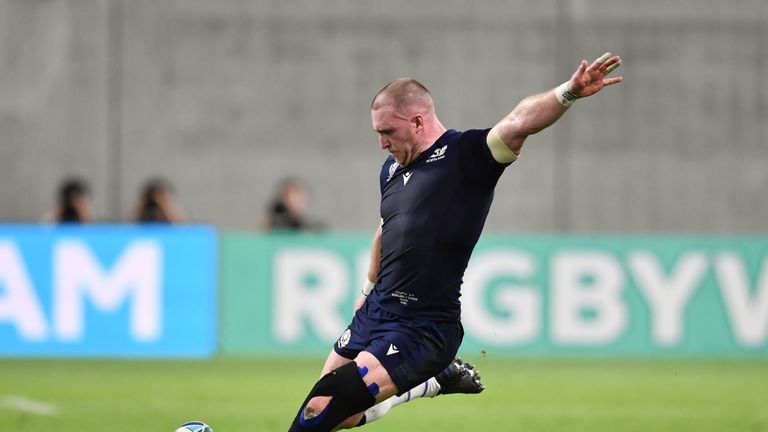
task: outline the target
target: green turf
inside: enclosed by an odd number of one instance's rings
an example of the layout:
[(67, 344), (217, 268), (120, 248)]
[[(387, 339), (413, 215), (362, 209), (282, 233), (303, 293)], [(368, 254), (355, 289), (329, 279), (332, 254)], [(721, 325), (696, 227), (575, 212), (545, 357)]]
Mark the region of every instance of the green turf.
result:
[[(768, 431), (768, 361), (509, 360), (487, 358), (476, 361), (488, 388), (481, 396), (448, 395), (429, 400), (419, 400), (394, 409), (387, 417), (362, 429), (370, 431), (585, 431), (668, 431), (681, 432)], [(285, 431), (293, 414), (316, 378), (322, 359), (224, 359), (197, 361), (0, 360), (0, 431), (27, 432), (65, 432), (172, 431), (182, 422), (198, 418), (211, 424), (216, 432)], [(57, 406), (59, 414), (51, 416), (27, 413), (7, 406), (8, 397), (20, 397)]]

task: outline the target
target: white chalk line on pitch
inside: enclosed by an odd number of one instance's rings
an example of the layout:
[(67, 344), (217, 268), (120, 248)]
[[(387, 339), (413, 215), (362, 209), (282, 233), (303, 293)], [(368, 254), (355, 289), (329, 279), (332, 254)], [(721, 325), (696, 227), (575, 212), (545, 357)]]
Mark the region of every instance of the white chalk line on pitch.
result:
[(59, 412), (59, 408), (55, 405), (38, 401), (32, 400), (22, 396), (12, 395), (8, 395), (0, 398), (0, 407), (31, 414), (43, 416), (56, 416)]

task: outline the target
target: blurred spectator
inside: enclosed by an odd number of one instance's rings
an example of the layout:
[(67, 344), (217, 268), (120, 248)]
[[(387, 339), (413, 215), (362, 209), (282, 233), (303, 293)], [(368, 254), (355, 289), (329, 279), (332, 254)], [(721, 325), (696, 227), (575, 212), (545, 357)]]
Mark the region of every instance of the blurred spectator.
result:
[(47, 213), (42, 218), (44, 222), (61, 223), (88, 223), (93, 221), (93, 217), (91, 205), (90, 192), (88, 185), (84, 180), (77, 178), (68, 178), (60, 183), (58, 191), (57, 202), (56, 207)]
[(146, 182), (141, 191), (134, 213), (134, 221), (141, 223), (180, 223), (184, 222), (186, 218), (182, 209), (174, 197), (172, 189), (169, 183), (159, 178), (155, 178)]
[(308, 194), (304, 186), (303, 182), (296, 178), (286, 178), (279, 185), (274, 198), (270, 204), (266, 212), (264, 225), (265, 229), (273, 231), (279, 230), (296, 231), (311, 231), (321, 229), (321, 224), (316, 221), (312, 221), (306, 216), (306, 212), (308, 204)]

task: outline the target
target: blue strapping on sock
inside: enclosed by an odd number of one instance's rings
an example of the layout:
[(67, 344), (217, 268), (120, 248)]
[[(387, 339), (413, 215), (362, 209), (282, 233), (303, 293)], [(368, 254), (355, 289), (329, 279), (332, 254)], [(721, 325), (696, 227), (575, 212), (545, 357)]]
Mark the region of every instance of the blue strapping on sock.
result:
[(428, 381), (425, 381), (424, 384), (424, 391), (422, 395), (423, 398), (426, 394), (428, 390)]
[(374, 397), (379, 394), (380, 391), (379, 386), (375, 383), (373, 383), (368, 386), (369, 393), (370, 392)]
[(310, 419), (305, 419), (303, 413), (307, 406), (304, 406), (299, 414), (299, 421), (300, 425), (304, 428), (309, 428), (314, 427), (320, 424), (328, 413), (330, 405), (330, 400), (329, 402), (320, 414)]
[(366, 367), (358, 367), (358, 372), (360, 373), (361, 377), (361, 378), (366, 376), (368, 372), (368, 368)]
[(407, 395), (406, 401), (410, 401), (411, 399), (411, 390), (408, 390)]

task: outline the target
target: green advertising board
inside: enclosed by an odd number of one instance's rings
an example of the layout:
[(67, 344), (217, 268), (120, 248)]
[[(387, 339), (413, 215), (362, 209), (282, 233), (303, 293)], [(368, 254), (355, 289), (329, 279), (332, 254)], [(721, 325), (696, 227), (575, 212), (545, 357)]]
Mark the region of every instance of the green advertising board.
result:
[[(768, 237), (669, 236), (532, 236), (486, 235), (479, 242), (465, 275), (462, 290), (462, 320), (466, 333), (461, 353), (507, 356), (606, 356), (743, 357), (768, 356)], [(239, 355), (320, 354), (328, 351), (352, 318), (352, 306), (367, 272), (371, 236), (330, 234), (274, 236), (230, 233), (221, 238), (221, 349), (224, 354)]]

